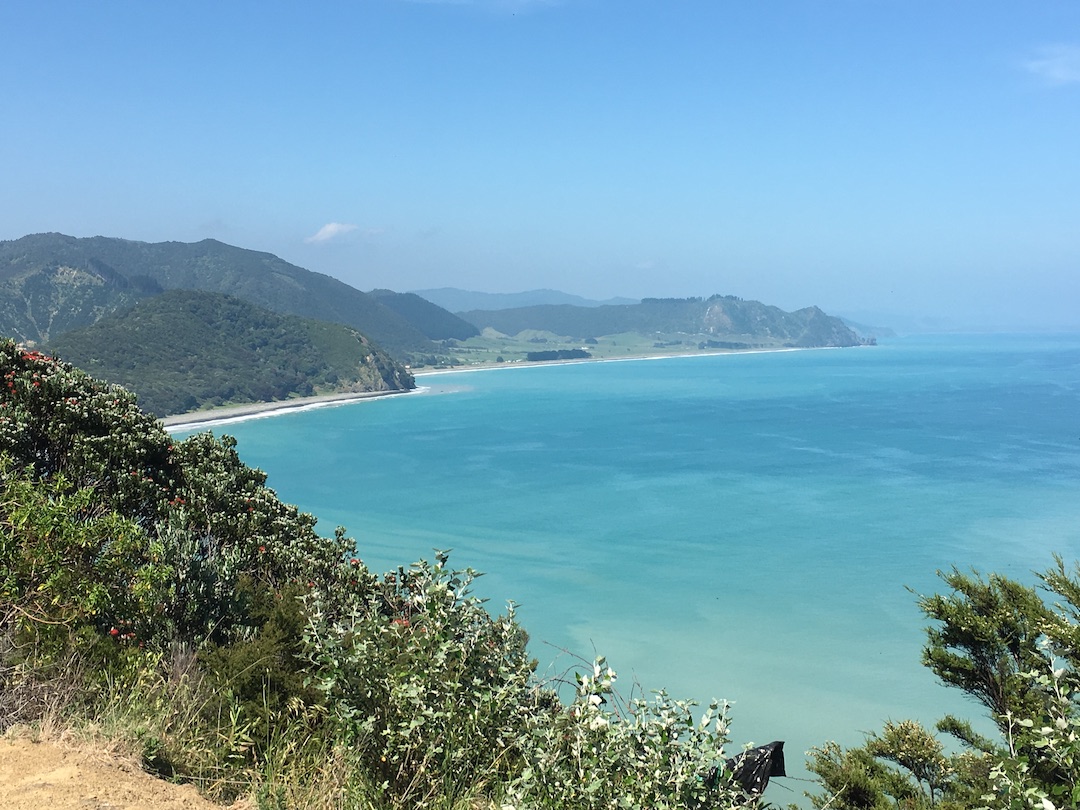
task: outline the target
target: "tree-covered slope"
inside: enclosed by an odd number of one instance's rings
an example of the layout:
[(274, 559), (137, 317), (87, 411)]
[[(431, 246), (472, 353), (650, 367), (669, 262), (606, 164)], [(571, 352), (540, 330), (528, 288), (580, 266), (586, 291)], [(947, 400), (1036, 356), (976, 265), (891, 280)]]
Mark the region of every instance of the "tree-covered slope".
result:
[(677, 333), (767, 341), (798, 347), (859, 345), (861, 341), (840, 319), (827, 315), (815, 306), (789, 313), (756, 301), (747, 301), (731, 296), (714, 296), (707, 299), (644, 299), (640, 304), (593, 307), (551, 305), (502, 310), (463, 312), (461, 316), (481, 329), (489, 327), (508, 335), (515, 335), (525, 330), (541, 330), (582, 339), (628, 332), (650, 333)]
[(396, 312), (418, 328), (431, 340), (444, 340), (448, 339), (463, 340), (479, 335), (481, 331), (472, 324), (449, 311), (413, 293), (400, 293), (388, 290), (378, 289), (368, 293), (377, 301)]
[(175, 290), (142, 301), (129, 311), (107, 316), (90, 326), (66, 332), (48, 344), (48, 350), (108, 381), (122, 385), (138, 395), (141, 407), (158, 415), (187, 412), (201, 407), (231, 403), (262, 402), (336, 391), (379, 391), (408, 390), (416, 385), (407, 371), (357, 331), (341, 325), (277, 314), (221, 293)]
[(239, 248), (210, 239), (194, 243), (149, 243), (106, 237), (79, 238), (53, 233), (31, 235), (0, 243), (0, 333), (26, 341), (46, 342), (68, 329), (86, 325), (137, 300), (170, 289), (204, 290), (232, 295), (274, 312), (339, 323), (358, 329), (398, 358), (412, 352), (429, 352), (435, 349), (423, 332), (405, 318), (368, 295), (336, 279), (300, 268), (268, 253)]
[[(0, 334), (26, 342), (41, 342), (67, 331), (90, 325), (105, 315), (129, 307), (142, 298), (162, 293), (162, 288), (157, 282), (145, 276), (127, 277), (94, 258), (72, 261), (49, 259), (37, 260), (24, 256), (7, 262), (0, 258)], [(0, 243), (0, 253), (3, 247), (14, 243)]]

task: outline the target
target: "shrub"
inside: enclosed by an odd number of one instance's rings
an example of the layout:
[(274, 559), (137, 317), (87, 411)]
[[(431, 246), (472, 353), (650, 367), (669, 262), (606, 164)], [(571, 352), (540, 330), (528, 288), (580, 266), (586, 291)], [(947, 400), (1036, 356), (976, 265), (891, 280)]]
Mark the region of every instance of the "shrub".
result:
[(306, 640), (318, 683), (341, 738), (373, 775), (386, 807), (425, 807), (473, 795), (499, 796), (512, 807), (639, 808), (710, 808), (741, 806), (753, 800), (732, 789), (726, 779), (707, 778), (723, 769), (727, 720), (715, 704), (695, 722), (692, 703), (673, 701), (665, 693), (615, 709), (614, 673), (601, 658), (577, 679), (577, 696), (570, 707), (562, 706), (554, 691), (535, 681), (523, 631), (514, 620), (512, 604), (507, 614), (493, 619), (470, 592), (475, 572), (450, 570), (446, 554), (439, 553), (434, 566), (423, 562), (385, 577), (376, 589), (354, 596), (349, 610), (329, 622), (316, 597), (307, 600), (311, 618)]
[(599, 657), (588, 674), (578, 674), (576, 698), (569, 709), (541, 712), (529, 718), (526, 764), (510, 789), (511, 803), (521, 807), (628, 808), (655, 809), (736, 807), (754, 803), (754, 798), (741, 795), (727, 780), (709, 776), (724, 770), (727, 720), (725, 711), (713, 703), (699, 720), (695, 721), (692, 702), (676, 701), (659, 691), (652, 700), (636, 699), (620, 711), (613, 687), (617, 674)]
[(995, 740), (980, 736), (964, 721), (949, 716), (938, 722), (937, 730), (955, 737), (965, 749), (947, 756), (938, 738), (910, 721), (887, 724), (881, 735), (870, 735), (865, 746), (843, 751), (833, 743), (811, 751), (810, 769), (819, 775), (826, 792), (812, 798), (815, 806), (846, 810), (899, 806), (917, 808), (1015, 810), (1053, 810), (1080, 806), (1080, 615), (1080, 565), (1069, 571), (1059, 557), (1054, 568), (1038, 576), (1051, 598), (1060, 600), (1049, 605), (1040, 591), (999, 575), (966, 574), (956, 570), (940, 575), (953, 591), (919, 599), (920, 608), (932, 620), (922, 661), (946, 684), (958, 688), (981, 703), (1001, 734)]
[[(279, 501), (262, 472), (242, 464), (234, 440), (205, 433), (177, 443), (121, 389), (97, 382), (71, 366), (0, 340), (0, 698), (6, 721), (34, 719), (67, 688), (82, 718), (128, 724), (148, 766), (166, 775), (191, 779), (225, 799), (262, 780), (257, 793), (264, 803), (385, 808), (452, 807), (503, 800), (515, 807), (652, 808), (732, 808), (749, 802), (720, 778), (727, 721), (714, 705), (696, 722), (692, 705), (658, 697), (622, 704), (613, 690), (614, 674), (600, 661), (578, 678), (576, 700), (564, 707), (551, 687), (539, 683), (513, 610), (493, 617), (471, 591), (476, 572), (450, 570), (446, 553), (377, 578), (355, 557), (342, 529), (325, 538), (315, 532), (315, 518)], [(316, 763), (329, 758), (344, 770), (329, 774)]]
[(526, 655), (526, 636), (514, 620), (512, 607), (506, 616), (492, 618), (470, 591), (475, 572), (449, 570), (445, 553), (438, 555), (435, 565), (422, 562), (388, 575), (371, 591), (353, 591), (347, 608), (334, 617), (317, 596), (307, 600), (311, 620), (305, 637), (316, 678), (341, 737), (375, 777), (389, 807), (425, 807), (437, 800), (474, 793), (515, 773), (522, 759), (522, 733), (535, 706), (552, 701), (531, 683), (534, 662)]
[(100, 687), (106, 672), (123, 670), (133, 665), (131, 653), (162, 638), (172, 571), (164, 561), (164, 549), (139, 526), (99, 502), (91, 489), (71, 489), (61, 474), (46, 482), (35, 482), (29, 474), (13, 472), (10, 461), (0, 455), (0, 726), (28, 719), (47, 709), (50, 693), (67, 692), (67, 700), (84, 699), (87, 691)]
[[(72, 366), (33, 351), (20, 349), (11, 341), (0, 341), (0, 455), (9, 458), (0, 475), (5, 481), (15, 474), (49, 489), (52, 499), (63, 498), (59, 511), (72, 511), (80, 522), (91, 516), (89, 507), (69, 499), (93, 502), (93, 515), (100, 517), (108, 510), (132, 526), (108, 547), (115, 550), (130, 542), (144, 544), (153, 560), (138, 576), (168, 583), (168, 594), (146, 608), (150, 613), (120, 617), (134, 624), (154, 624), (161, 643), (178, 640), (195, 646), (208, 640), (220, 644), (255, 632), (259, 620), (250, 615), (250, 604), (290, 583), (313, 583), (330, 590), (355, 574), (344, 567), (344, 557), (353, 544), (340, 531), (328, 539), (314, 530), (315, 518), (281, 502), (265, 484), (265, 474), (240, 462), (232, 437), (216, 438), (208, 432), (176, 444), (156, 420), (140, 411), (133, 395), (119, 387), (99, 382)], [(81, 567), (50, 575), (66, 577), (66, 587), (101, 594), (111, 573), (100, 566), (115, 555), (103, 557), (96, 570)]]
[(75, 368), (34, 351), (20, 349), (11, 340), (0, 340), (0, 454), (9, 454), (15, 469), (31, 468), (34, 479), (44, 480), (60, 474), (71, 489), (92, 488), (99, 500), (146, 529), (162, 519), (178, 471), (172, 456), (172, 442), (157, 421), (139, 410), (133, 395), (119, 387), (97, 381)]

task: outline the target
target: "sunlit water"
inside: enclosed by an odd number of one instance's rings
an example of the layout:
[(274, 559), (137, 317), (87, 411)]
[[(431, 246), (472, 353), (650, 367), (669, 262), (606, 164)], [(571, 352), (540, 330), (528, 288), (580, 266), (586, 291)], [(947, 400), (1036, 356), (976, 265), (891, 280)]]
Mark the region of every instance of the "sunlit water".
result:
[[(344, 524), (369, 567), (385, 571), (440, 549), (453, 549), (451, 562), (488, 572), (477, 585), (495, 611), (514, 599), (544, 674), (559, 674), (576, 662), (560, 648), (589, 659), (603, 653), (618, 672), (623, 690), (664, 688), (675, 697), (730, 700), (734, 743), (787, 740), (789, 770), (796, 772), (805, 750), (830, 738), (851, 744), (889, 718), (916, 717), (930, 723), (945, 712), (978, 713), (961, 695), (939, 686), (919, 662), (924, 623), (912, 593), (938, 590), (937, 569), (973, 566), (1032, 581), (1031, 571), (1047, 569), (1056, 550), (1068, 559), (1080, 558), (1080, 335), (945, 337), (895, 340), (878, 347), (538, 367), (423, 377), (425, 393), (277, 416), (217, 428), (238, 438), (242, 459), (267, 471), (280, 496), (317, 515), (325, 532)], [(775, 802), (793, 801), (806, 785), (788, 781), (795, 793), (768, 791)]]

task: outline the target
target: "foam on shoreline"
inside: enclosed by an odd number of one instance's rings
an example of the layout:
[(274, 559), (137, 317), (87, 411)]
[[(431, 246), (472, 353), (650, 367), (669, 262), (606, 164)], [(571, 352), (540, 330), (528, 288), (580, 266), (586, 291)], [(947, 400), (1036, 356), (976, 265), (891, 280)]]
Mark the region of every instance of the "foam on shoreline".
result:
[(408, 391), (362, 392), (316, 396), (280, 401), (230, 406), (164, 417), (161, 421), (168, 433), (182, 432), (276, 416), (284, 414), (345, 405), (360, 402), (426, 392), (426, 388), (419, 387)]
[[(431, 387), (420, 386), (408, 391), (362, 392), (324, 395), (280, 401), (229, 406), (164, 417), (161, 421), (168, 433), (184, 432), (319, 408), (340, 406), (368, 400), (427, 393), (431, 391)], [(816, 347), (798, 348), (780, 347), (767, 349), (727, 350), (672, 354), (641, 355), (626, 357), (607, 357), (482, 365), (433, 370), (414, 373), (416, 379), (449, 375), (518, 368), (539, 368), (544, 366), (704, 357), (804, 351), (816, 348), (838, 348), (834, 347)]]

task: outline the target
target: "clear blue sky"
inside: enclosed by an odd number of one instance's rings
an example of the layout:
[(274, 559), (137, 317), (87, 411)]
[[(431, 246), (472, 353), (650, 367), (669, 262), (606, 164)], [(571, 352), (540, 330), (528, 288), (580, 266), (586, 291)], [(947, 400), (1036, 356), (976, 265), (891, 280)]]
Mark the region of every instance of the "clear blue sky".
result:
[(402, 290), (446, 286), (501, 292), (550, 287), (591, 297), (733, 294), (793, 308), (816, 303), (831, 312), (972, 327), (1080, 326), (1080, 2), (1069, 0), (361, 0), (315, 3), (10, 0), (0, 6), (0, 240), (46, 231), (153, 241), (214, 239), (269, 252), (360, 287)]

